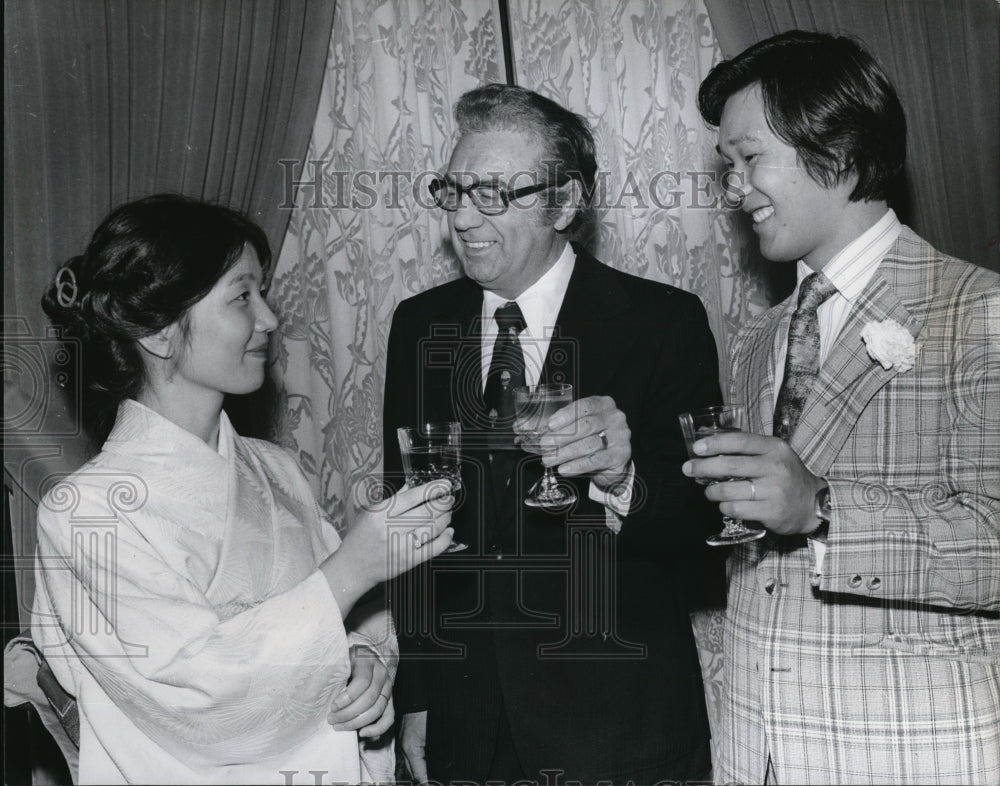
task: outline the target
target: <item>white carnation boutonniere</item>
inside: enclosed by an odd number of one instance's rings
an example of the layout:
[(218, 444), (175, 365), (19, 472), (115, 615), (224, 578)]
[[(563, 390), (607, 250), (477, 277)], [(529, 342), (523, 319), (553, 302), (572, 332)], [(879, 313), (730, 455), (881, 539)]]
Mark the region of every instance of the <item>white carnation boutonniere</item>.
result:
[(901, 373), (909, 370), (914, 366), (916, 358), (916, 346), (914, 338), (907, 329), (894, 319), (888, 318), (879, 322), (869, 321), (862, 330), (861, 337), (865, 343), (869, 356), (887, 370), (892, 368)]

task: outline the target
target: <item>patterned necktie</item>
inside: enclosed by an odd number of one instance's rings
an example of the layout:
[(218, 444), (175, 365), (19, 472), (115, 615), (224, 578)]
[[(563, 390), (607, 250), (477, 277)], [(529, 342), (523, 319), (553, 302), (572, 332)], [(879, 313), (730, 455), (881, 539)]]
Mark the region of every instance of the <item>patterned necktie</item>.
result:
[(492, 425), (495, 439), (491, 439), (492, 447), (513, 449), (513, 419), (514, 413), (513, 388), (525, 385), (525, 365), (523, 352), (518, 336), (526, 325), (521, 309), (516, 302), (511, 301), (496, 310), (494, 318), (498, 326), (498, 334), (494, 344), (491, 364), (488, 372), (484, 395), (488, 416)]
[(774, 435), (787, 441), (794, 432), (819, 368), (820, 340), (817, 313), (817, 308), (838, 290), (822, 273), (814, 272), (803, 280), (799, 290), (798, 306), (792, 317), (789, 327), (783, 383), (776, 401), (774, 416)]

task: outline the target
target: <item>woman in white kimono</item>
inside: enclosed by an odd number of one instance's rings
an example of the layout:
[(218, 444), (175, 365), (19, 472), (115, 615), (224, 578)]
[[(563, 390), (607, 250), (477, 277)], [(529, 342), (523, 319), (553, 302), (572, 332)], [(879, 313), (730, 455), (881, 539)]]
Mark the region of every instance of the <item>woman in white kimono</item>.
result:
[(392, 744), (368, 747), (361, 737), (376, 737), (392, 724), (390, 673), (395, 663), (395, 638), (384, 609), (368, 615), (354, 605), (374, 586), (445, 550), (451, 541), (449, 488), (442, 482), (405, 490), (360, 517), (342, 540), (319, 509), (297, 464), (277, 446), (237, 435), (222, 409), (223, 395), (250, 393), (264, 382), (268, 335), (277, 324), (260, 291), (270, 254), (262, 231), (238, 213), (175, 196), (157, 196), (119, 207), (96, 231), (86, 252), (59, 271), (42, 304), (54, 323), (82, 341), (84, 379), (115, 415), (114, 423), (100, 453), (76, 473), (53, 484), (38, 510), (37, 583), (31, 633), (64, 688), (78, 699), (80, 715), (79, 783), (349, 783), (392, 779)]

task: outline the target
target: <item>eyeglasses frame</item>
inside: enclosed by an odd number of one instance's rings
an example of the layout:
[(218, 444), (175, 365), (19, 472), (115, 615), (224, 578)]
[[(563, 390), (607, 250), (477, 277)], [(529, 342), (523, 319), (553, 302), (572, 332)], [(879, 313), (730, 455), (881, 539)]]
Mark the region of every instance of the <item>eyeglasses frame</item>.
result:
[[(436, 206), (448, 212), (457, 212), (462, 205), (462, 195), (468, 195), (472, 203), (481, 214), (489, 216), (503, 215), (509, 209), (511, 201), (552, 188), (562, 187), (572, 178), (565, 178), (560, 182), (544, 182), (509, 190), (503, 186), (476, 178), (468, 185), (463, 186), (457, 183), (450, 182), (445, 178), (440, 176), (429, 182), (428, 189)], [(489, 185), (494, 185), (503, 206), (501, 210), (486, 209), (476, 201), (473, 192), (485, 183)], [(454, 187), (457, 191), (457, 201), (454, 207), (446, 207), (438, 198), (438, 192), (447, 187)]]

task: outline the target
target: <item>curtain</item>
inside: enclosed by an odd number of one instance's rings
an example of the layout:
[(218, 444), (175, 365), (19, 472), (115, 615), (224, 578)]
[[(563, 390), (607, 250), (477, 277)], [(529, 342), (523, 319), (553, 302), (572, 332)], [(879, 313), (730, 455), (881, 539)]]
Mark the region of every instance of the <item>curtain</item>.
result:
[(359, 481), (381, 470), (381, 415), (386, 343), (391, 316), (399, 300), (460, 276), (458, 261), (442, 249), (443, 214), (431, 205), (427, 192), (428, 175), (446, 166), (454, 139), (452, 105), (461, 93), (482, 83), (504, 80), (496, 5), (488, 0), (420, 0), (372, 3), (368, 0), (341, 0), (337, 7), (321, 99), (307, 156), (289, 169), (288, 183), (295, 183), (295, 207), (268, 298), (282, 322), (274, 339), (276, 395), (274, 438), (297, 455), (321, 504), (340, 526), (347, 526), (357, 511)]
[(284, 181), (279, 159), (300, 156), (311, 132), (331, 27), (334, 0), (274, 2), (131, 0), (22, 2), (5, 0), (5, 307), (7, 315), (23, 316), (37, 326), (43, 322), (37, 303), (45, 283), (61, 262), (83, 250), (99, 220), (116, 204), (159, 191), (173, 191), (226, 203), (248, 213), (264, 226), (275, 250), (283, 238), (290, 212), (278, 210)]
[(793, 28), (849, 35), (859, 40), (876, 57), (894, 83), (906, 112), (908, 129), (907, 189), (897, 209), (906, 223), (942, 251), (1000, 272), (1000, 97), (1000, 4), (992, 0), (915, 1), (911, 0), (772, 0), (765, 4), (755, 0), (705, 0), (725, 57), (732, 57), (759, 40)]
[(517, 83), (535, 90), (587, 117), (595, 129), (602, 182), (598, 189), (597, 227), (586, 243), (592, 253), (607, 264), (642, 277), (669, 283), (697, 294), (705, 304), (719, 348), (723, 389), (728, 379), (728, 345), (748, 315), (762, 312), (768, 303), (767, 283), (754, 268), (740, 265), (740, 248), (752, 240), (718, 203), (718, 166), (714, 134), (702, 121), (696, 103), (698, 85), (721, 56), (702, 0), (564, 0), (560, 3), (514, 0), (510, 3), (514, 63)]
[(315, 113), (332, 22), (333, 0), (274, 2), (131, 0), (21, 2), (5, 1), (4, 122), (5, 433), (58, 436), (67, 464), (79, 463), (85, 453), (82, 439), (72, 439), (75, 396), (58, 394), (35, 350), (48, 334), (38, 300), (57, 266), (84, 249), (97, 223), (118, 203), (165, 190), (222, 202), (250, 214), (264, 226), (275, 250), (282, 240), (291, 211), (279, 209), (284, 181), (280, 159), (300, 156), (307, 143)]

